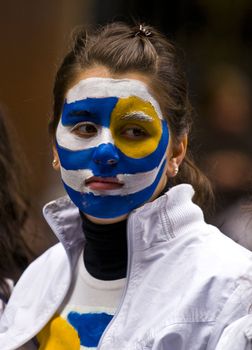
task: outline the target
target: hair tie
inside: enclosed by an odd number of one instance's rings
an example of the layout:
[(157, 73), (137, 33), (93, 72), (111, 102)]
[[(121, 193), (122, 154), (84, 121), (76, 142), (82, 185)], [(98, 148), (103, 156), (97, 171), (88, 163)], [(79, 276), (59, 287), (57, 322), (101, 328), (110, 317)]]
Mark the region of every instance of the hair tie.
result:
[(135, 36), (144, 36), (148, 37), (152, 35), (152, 32), (141, 24), (139, 25), (139, 29), (135, 34)]

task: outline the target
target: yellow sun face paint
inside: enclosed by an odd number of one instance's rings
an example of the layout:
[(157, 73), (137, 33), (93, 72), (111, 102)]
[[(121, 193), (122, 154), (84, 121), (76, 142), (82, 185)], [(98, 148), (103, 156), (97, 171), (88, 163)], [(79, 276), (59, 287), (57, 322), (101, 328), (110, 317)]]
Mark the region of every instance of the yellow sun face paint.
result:
[(37, 336), (37, 339), (39, 343), (39, 350), (80, 350), (80, 340), (77, 332), (66, 320), (59, 316), (55, 316), (40, 332)]
[[(149, 101), (145, 101), (136, 96), (132, 96), (127, 98), (120, 98), (117, 103), (111, 115), (110, 129), (116, 146), (127, 156), (133, 158), (142, 158), (147, 156), (154, 152), (157, 148), (162, 135), (162, 126), (161, 121), (154, 107)], [(134, 126), (142, 130), (146, 136), (135, 138), (125, 137), (127, 130)]]

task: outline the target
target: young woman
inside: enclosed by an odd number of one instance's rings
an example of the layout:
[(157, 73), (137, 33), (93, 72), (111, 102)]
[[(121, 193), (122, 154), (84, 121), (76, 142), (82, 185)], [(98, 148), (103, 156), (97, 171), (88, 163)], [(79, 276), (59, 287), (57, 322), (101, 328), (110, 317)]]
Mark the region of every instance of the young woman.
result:
[(54, 112), (50, 125), (54, 154), (53, 166), (61, 172), (62, 181), (68, 195), (44, 206), (44, 216), (60, 241), (30, 265), (17, 284), (1, 320), (0, 345), (1, 350), (15, 349), (31, 339), (36, 340), (39, 350), (115, 349), (190, 350), (215, 349), (225, 327), (237, 319), (247, 314), (252, 296), (252, 283), (245, 277), (252, 274), (252, 254), (224, 235), (216, 228), (205, 223), (200, 205), (206, 204), (211, 197), (210, 186), (187, 156), (187, 141), (191, 120), (191, 111), (185, 78), (179, 67), (176, 50), (166, 37), (149, 25), (132, 26), (122, 23), (112, 23), (92, 32), (79, 31), (75, 38), (73, 48), (67, 55), (57, 73), (54, 90)]
[(12, 127), (0, 108), (0, 318), (5, 305), (8, 300), (13, 285), (28, 264), (29, 250), (24, 241), (23, 235), (27, 228), (27, 221), (30, 203), (25, 182), (25, 167), (20, 149), (17, 152), (16, 142)]

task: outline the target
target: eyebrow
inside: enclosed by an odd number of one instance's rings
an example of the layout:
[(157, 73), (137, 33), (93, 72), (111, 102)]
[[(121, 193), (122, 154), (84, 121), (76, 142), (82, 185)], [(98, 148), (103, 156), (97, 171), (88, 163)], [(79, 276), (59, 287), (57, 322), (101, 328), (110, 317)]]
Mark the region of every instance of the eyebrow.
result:
[(135, 112), (129, 113), (125, 115), (124, 115), (119, 119), (126, 120), (135, 120), (151, 122), (153, 121), (153, 117), (150, 116), (140, 111), (141, 112)]
[(92, 113), (88, 112), (90, 111), (84, 110), (73, 110), (69, 112), (69, 116), (92, 116)]

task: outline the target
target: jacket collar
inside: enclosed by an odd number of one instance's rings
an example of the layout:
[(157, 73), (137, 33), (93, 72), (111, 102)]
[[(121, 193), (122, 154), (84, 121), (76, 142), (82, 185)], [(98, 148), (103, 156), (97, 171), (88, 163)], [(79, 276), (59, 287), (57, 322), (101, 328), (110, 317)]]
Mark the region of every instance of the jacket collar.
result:
[[(156, 243), (169, 240), (180, 234), (184, 230), (185, 226), (193, 227), (193, 223), (197, 223), (203, 219), (203, 214), (200, 208), (192, 202), (194, 191), (191, 185), (185, 184), (181, 184), (171, 188), (162, 196), (151, 202), (147, 203), (136, 209), (129, 215), (128, 224), (129, 230), (132, 237), (130, 237), (134, 242), (135, 249), (140, 250), (145, 249)], [(84, 243), (84, 236), (82, 230), (82, 224), (78, 208), (73, 203), (67, 195), (47, 204), (43, 209), (43, 213), (45, 218), (57, 237), (64, 246), (68, 254), (71, 254), (72, 248)]]
[(74, 267), (77, 261), (79, 253), (80, 253), (83, 247), (84, 241), (84, 236), (82, 228), (82, 223), (78, 208), (77, 208), (67, 195), (56, 200), (50, 202), (44, 206), (43, 210), (43, 214), (47, 222), (58, 239), (61, 242), (65, 249), (69, 259), (72, 267)]
[(191, 185), (187, 184), (181, 184), (171, 188), (162, 196), (151, 202), (145, 204), (144, 206), (137, 209), (131, 215), (131, 221), (133, 221), (134, 233), (133, 237), (135, 249), (140, 250), (144, 250), (158, 243), (171, 240), (184, 234), (184, 233), (189, 234), (188, 229), (193, 232), (195, 227), (200, 222), (204, 222), (204, 218), (202, 210), (197, 205), (192, 202), (194, 191)]

